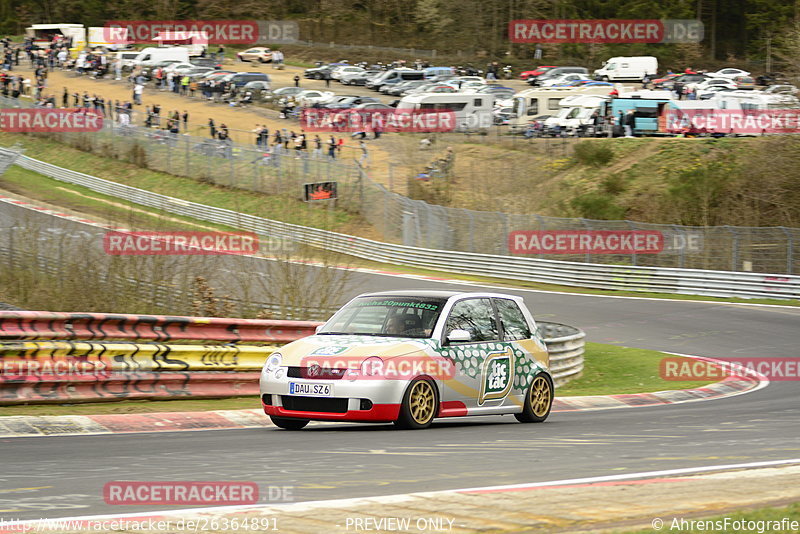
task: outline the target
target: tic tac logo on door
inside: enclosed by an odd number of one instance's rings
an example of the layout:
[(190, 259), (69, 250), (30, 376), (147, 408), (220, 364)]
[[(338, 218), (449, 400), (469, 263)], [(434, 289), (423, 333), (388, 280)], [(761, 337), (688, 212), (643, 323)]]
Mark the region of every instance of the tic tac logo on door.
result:
[(489, 353), (483, 363), (481, 377), (481, 388), (478, 401), (478, 405), (483, 405), (486, 400), (501, 399), (506, 397), (510, 391), (513, 383), (515, 366), (513, 350), (508, 346), (503, 352), (497, 352)]

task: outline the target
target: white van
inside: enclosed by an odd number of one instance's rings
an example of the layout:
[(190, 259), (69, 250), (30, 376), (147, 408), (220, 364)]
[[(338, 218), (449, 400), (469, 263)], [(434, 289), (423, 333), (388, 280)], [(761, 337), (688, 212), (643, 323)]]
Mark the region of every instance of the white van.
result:
[(637, 56), (633, 57), (613, 57), (606, 61), (601, 68), (594, 71), (594, 75), (595, 79), (606, 81), (621, 81), (625, 80), (640, 81), (646, 76), (652, 77), (657, 73), (658, 67), (658, 62), (656, 57), (650, 56)]
[(385, 85), (393, 85), (407, 81), (421, 80), (425, 79), (425, 71), (418, 71), (406, 68), (399, 68), (387, 71), (377, 77), (372, 79), (367, 82), (366, 87), (371, 89), (378, 90)]
[(601, 103), (609, 99), (609, 96), (593, 95), (577, 95), (564, 98), (560, 103), (560, 110), (556, 115), (545, 120), (544, 125), (549, 128), (557, 126), (566, 129), (575, 129), (593, 122), (593, 115), (595, 111), (599, 111)]
[(160, 48), (152, 47), (148, 47), (141, 50), (133, 62), (138, 66), (148, 66), (159, 61), (172, 60), (189, 63), (189, 50), (181, 47)]
[(455, 112), (455, 130), (468, 130), (487, 129), (493, 125), (494, 95), (486, 93), (420, 93), (406, 96), (400, 99), (396, 109), (401, 110), (449, 110)]
[(509, 131), (514, 132), (526, 130), (529, 123), (534, 117), (542, 115), (555, 115), (559, 112), (562, 99), (571, 96), (589, 95), (608, 96), (615, 88), (621, 95), (623, 91), (621, 86), (614, 87), (602, 86), (591, 86), (587, 87), (559, 87), (539, 88), (524, 90), (514, 95), (512, 99), (513, 103), (512, 117), (509, 121)]

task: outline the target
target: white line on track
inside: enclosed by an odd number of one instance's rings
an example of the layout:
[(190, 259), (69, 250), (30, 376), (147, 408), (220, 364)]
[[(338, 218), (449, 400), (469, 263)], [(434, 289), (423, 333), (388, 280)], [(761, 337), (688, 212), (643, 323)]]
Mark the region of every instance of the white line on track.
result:
[[(269, 505), (263, 504), (188, 508), (179, 510), (153, 511), (130, 514), (101, 515), (52, 518), (61, 521), (92, 521), (112, 519), (129, 519), (179, 516), (189, 514), (214, 513), (232, 513), (262, 508), (277, 512), (281, 511), (294, 512), (302, 510), (325, 508), (344, 508), (361, 505), (387, 504), (407, 501), (416, 498), (457, 493), (522, 490), (555, 486), (581, 485), (606, 482), (644, 479), (678, 475), (688, 475), (721, 471), (775, 467), (800, 464), (800, 458), (734, 464), (712, 465), (624, 474), (557, 480), (543, 482), (508, 485), (479, 487), (368, 497), (362, 497)], [(6, 529), (21, 525), (36, 525), (37, 519), (28, 521), (8, 522), (3, 525)]]

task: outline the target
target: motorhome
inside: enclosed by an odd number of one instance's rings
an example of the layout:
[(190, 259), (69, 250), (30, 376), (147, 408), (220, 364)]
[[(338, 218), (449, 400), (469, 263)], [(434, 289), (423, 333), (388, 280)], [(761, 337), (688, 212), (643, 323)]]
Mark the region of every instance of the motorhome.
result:
[(658, 66), (658, 62), (656, 57), (650, 56), (639, 56), (635, 57), (613, 57), (606, 61), (601, 68), (594, 71), (594, 75), (595, 79), (606, 81), (642, 81), (645, 76), (652, 77), (657, 74)]
[(86, 45), (86, 30), (82, 24), (62, 23), (55, 23), (53, 24), (34, 24), (26, 29), (26, 36), (32, 38), (33, 42), (36, 46), (45, 47), (49, 46), (52, 42), (54, 38), (60, 38), (69, 42), (70, 49), (83, 49)]
[(494, 96), (486, 93), (423, 93), (404, 96), (397, 105), (397, 110), (446, 110), (453, 111), (455, 116), (455, 129), (460, 131), (469, 130), (478, 130), (487, 129), (493, 125)]
[(131, 47), (131, 43), (127, 41), (127, 28), (121, 28), (117, 30), (118, 37), (111, 39), (106, 27), (90, 27), (88, 30), (88, 46), (90, 49), (103, 48), (112, 51), (122, 50)]
[(607, 96), (616, 89), (619, 94), (623, 89), (620, 87), (598, 86), (591, 86), (587, 87), (560, 87), (540, 88), (524, 90), (512, 96), (513, 106), (513, 115), (509, 122), (509, 131), (514, 132), (522, 131), (527, 128), (530, 121), (535, 117), (543, 115), (556, 115), (560, 109), (561, 100), (570, 96), (595, 95), (600, 96)]
[(553, 128), (558, 127), (568, 130), (575, 130), (592, 123), (594, 113), (599, 112), (601, 104), (608, 100), (611, 97), (600, 95), (577, 95), (565, 97), (560, 103), (560, 110), (556, 115), (549, 118), (544, 122), (545, 128)]
[(627, 115), (629, 111), (633, 111), (634, 118), (633, 135), (668, 135), (666, 122), (667, 116), (673, 102), (672, 98), (624, 98), (614, 98), (602, 103), (599, 111), (605, 116), (612, 116), (616, 124), (620, 126), (620, 119)]

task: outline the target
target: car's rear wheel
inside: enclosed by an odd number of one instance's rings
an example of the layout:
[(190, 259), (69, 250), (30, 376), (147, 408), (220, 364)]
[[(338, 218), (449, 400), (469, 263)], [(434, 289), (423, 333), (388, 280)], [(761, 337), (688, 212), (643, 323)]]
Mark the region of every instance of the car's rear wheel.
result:
[(259, 60), (259, 62), (263, 64), (264, 62), (265, 64), (265, 59), (261, 57), (257, 60)]
[(318, 73), (315, 73), (314, 75), (314, 79), (319, 80), (321, 80), (323, 78), (322, 74)]
[(430, 426), (436, 414), (437, 408), (439, 403), (438, 398), (438, 393), (434, 385), (429, 379), (417, 378), (412, 381), (404, 394), (399, 416), (395, 423), (399, 428), (408, 429), (422, 429)]
[(305, 419), (284, 418), (282, 417), (270, 416), (272, 423), (276, 426), (283, 429), (290, 430), (299, 430), (305, 427), (309, 422), (309, 420)]
[(544, 422), (549, 415), (551, 409), (554, 396), (554, 389), (552, 381), (548, 375), (542, 373), (535, 376), (527, 392), (523, 410), (521, 413), (515, 414), (516, 419), (521, 422), (530, 423), (535, 423)]

